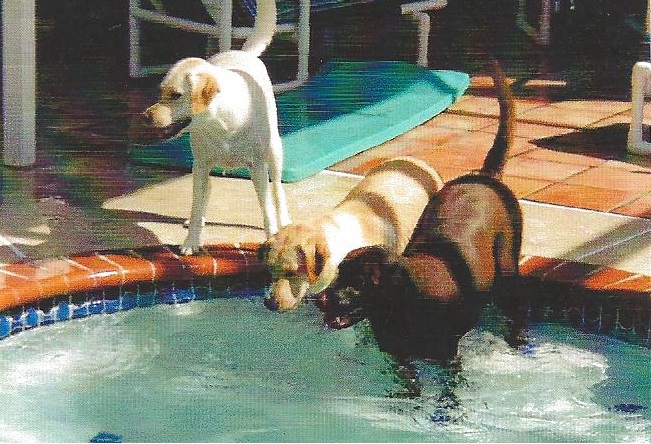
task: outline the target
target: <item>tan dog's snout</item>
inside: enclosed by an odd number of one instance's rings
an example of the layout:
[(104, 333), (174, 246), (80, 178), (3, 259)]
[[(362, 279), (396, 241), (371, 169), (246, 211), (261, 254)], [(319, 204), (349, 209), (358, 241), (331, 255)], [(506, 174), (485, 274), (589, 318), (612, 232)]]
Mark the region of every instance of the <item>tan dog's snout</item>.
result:
[[(283, 228), (281, 233), (273, 237), (263, 244), (258, 252), (258, 257), (270, 267), (272, 278), (272, 283), (265, 301), (265, 306), (272, 310), (283, 311), (295, 309), (310, 291), (323, 270), (324, 262), (325, 261), (322, 250), (312, 236), (308, 236), (305, 227), (298, 225), (290, 225)], [(293, 239), (303, 239), (302, 244), (296, 245)]]
[(310, 283), (300, 278), (290, 279), (282, 278), (280, 279), (275, 279), (270, 289), (269, 293), (265, 299), (264, 304), (268, 309), (275, 311), (285, 311), (295, 309), (306, 294)]

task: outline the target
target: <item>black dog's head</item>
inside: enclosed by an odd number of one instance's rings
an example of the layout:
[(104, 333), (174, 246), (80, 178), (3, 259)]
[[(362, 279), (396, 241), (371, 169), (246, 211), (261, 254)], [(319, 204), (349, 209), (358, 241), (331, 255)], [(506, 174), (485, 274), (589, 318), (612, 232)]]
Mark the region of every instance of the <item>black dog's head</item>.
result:
[(403, 295), (413, 293), (415, 289), (405, 270), (400, 266), (398, 258), (387, 249), (379, 246), (374, 246), (357, 249), (348, 254), (339, 266), (337, 277), (320, 298), (320, 307), (325, 313), (326, 324), (333, 328), (346, 328), (364, 318), (371, 316), (377, 309), (388, 310), (402, 299)]
[(437, 361), (446, 361), (455, 355), (459, 337), (467, 332), (477, 320), (477, 312), (465, 295), (461, 294), (446, 261), (435, 255), (423, 254), (407, 257), (396, 257), (383, 247), (367, 247), (351, 252), (339, 266), (338, 276), (321, 299), (326, 325), (337, 329), (349, 327), (364, 318), (368, 318), (380, 348), (396, 356), (416, 356)]

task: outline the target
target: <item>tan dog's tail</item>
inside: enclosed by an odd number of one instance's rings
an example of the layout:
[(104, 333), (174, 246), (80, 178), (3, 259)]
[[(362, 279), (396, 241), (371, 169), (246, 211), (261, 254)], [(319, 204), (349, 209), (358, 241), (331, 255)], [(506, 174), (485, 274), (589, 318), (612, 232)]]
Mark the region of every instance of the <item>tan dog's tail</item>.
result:
[(257, 57), (258, 57), (264, 52), (271, 42), (275, 33), (277, 16), (276, 5), (276, 0), (258, 0), (256, 8), (257, 9), (254, 27), (252, 33), (247, 39), (241, 49)]
[(492, 59), (492, 74), (495, 87), (500, 108), (500, 118), (498, 130), (493, 144), (486, 157), (480, 173), (496, 178), (500, 178), (502, 174), (507, 158), (508, 152), (513, 143), (514, 111), (514, 98), (501, 65), (497, 60)]

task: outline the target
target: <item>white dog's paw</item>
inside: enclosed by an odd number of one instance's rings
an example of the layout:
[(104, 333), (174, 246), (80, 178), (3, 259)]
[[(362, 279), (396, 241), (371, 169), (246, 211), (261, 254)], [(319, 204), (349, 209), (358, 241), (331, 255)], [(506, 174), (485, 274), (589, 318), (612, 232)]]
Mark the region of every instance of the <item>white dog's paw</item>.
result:
[(187, 255), (192, 255), (198, 252), (200, 248), (201, 247), (200, 242), (192, 240), (193, 239), (187, 238), (180, 248), (181, 254), (184, 255), (189, 256)]
[(198, 251), (199, 247), (192, 247), (183, 245), (182, 247), (181, 245), (180, 251), (182, 255), (189, 256), (194, 254)]
[[(184, 221), (183, 226), (184, 228), (188, 228), (190, 225), (191, 221), (192, 220), (188, 219)], [(202, 217), (201, 227), (204, 227), (206, 223), (206, 218), (204, 217)]]

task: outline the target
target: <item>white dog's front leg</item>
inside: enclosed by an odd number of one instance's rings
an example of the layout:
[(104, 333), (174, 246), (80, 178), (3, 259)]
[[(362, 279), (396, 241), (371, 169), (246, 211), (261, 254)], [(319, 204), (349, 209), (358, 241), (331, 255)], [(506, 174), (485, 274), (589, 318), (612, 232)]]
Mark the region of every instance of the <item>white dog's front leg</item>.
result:
[[(190, 225), (190, 219), (186, 219), (183, 224), (183, 227), (187, 229)], [(205, 216), (203, 217), (202, 218), (202, 227), (205, 226), (206, 220)]]
[(284, 189), (281, 182), (282, 178), (282, 168), (283, 160), (282, 143), (278, 137), (276, 142), (277, 146), (271, 151), (275, 153), (270, 163), (268, 169), (269, 180), (271, 181), (271, 192), (277, 219), (277, 224), (281, 227), (291, 224), (291, 219), (289, 213)]
[(267, 170), (265, 165), (256, 165), (250, 168), (251, 179), (253, 183), (258, 199), (259, 205), (262, 210), (265, 233), (268, 238), (278, 232), (278, 225), (276, 221), (276, 212), (270, 192)]
[(191, 214), (188, 226), (188, 234), (181, 248), (181, 253), (185, 255), (190, 255), (197, 251), (201, 245), (201, 231), (205, 221), (205, 212), (210, 191), (209, 169), (199, 166), (194, 166), (192, 174), (193, 181)]

